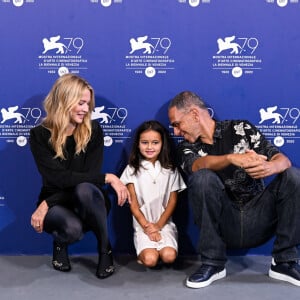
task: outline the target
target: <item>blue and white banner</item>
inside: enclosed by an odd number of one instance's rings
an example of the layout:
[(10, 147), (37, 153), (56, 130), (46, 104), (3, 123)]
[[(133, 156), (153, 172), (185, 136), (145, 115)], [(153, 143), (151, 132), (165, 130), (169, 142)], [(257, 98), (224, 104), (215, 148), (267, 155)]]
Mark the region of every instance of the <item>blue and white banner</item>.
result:
[[(104, 172), (112, 172), (119, 175), (126, 164), (134, 130), (142, 122), (149, 119), (157, 119), (172, 131), (168, 121), (167, 108), (170, 99), (183, 90), (192, 90), (201, 96), (207, 103), (214, 117), (218, 119), (247, 119), (255, 125), (299, 167), (300, 123), (300, 35), (299, 0), (86, 0), (0, 0), (0, 162), (1, 170), (0, 193), (0, 254), (34, 254), (51, 252), (51, 243), (48, 234), (38, 235), (30, 227), (30, 220), (39, 192), (41, 181), (28, 146), (29, 130), (40, 122), (44, 115), (42, 101), (58, 77), (69, 72), (78, 74), (88, 80), (96, 91), (96, 108), (92, 117), (98, 120), (105, 132), (105, 157)], [(111, 191), (113, 207), (109, 220), (109, 230), (115, 252), (133, 253), (131, 215), (128, 207), (117, 207), (114, 195)], [(198, 235), (188, 204), (187, 197), (180, 199), (174, 218), (179, 228), (179, 252), (186, 254), (195, 253)], [(87, 234), (83, 241), (71, 247), (72, 252), (96, 252), (95, 241), (92, 235)], [(267, 244), (250, 252), (269, 254), (271, 245)]]

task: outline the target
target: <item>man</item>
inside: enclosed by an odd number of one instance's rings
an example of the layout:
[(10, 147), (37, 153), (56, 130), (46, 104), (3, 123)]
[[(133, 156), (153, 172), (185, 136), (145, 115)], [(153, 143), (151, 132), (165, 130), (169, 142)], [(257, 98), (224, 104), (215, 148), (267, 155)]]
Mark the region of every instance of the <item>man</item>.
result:
[[(201, 265), (197, 271), (187, 278), (186, 285), (191, 288), (200, 288), (210, 285), (213, 281), (226, 277), (226, 248), (246, 248), (255, 247), (264, 243), (275, 235), (275, 239), (272, 254), (273, 258), (269, 273), (270, 277), (300, 286), (300, 267), (298, 263), (299, 256), (297, 247), (300, 242), (300, 170), (291, 166), (290, 160), (265, 138), (252, 124), (245, 120), (215, 121), (210, 115), (208, 110), (202, 100), (195, 94), (188, 90), (177, 95), (169, 105), (169, 118), (175, 135), (183, 136), (184, 140), (178, 146), (181, 167), (188, 176), (188, 196), (191, 203), (196, 224), (200, 227), (200, 237), (199, 250), (201, 257)], [(263, 179), (272, 175), (269, 185), (265, 186)]]

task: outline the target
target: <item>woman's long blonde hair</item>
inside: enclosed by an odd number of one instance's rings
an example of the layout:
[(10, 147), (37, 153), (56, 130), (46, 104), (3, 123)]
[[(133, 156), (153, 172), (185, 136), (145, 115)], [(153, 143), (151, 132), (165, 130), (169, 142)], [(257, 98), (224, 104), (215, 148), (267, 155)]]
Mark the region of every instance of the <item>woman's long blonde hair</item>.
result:
[(87, 81), (74, 74), (65, 74), (57, 79), (49, 93), (44, 100), (44, 108), (46, 112), (46, 116), (43, 121), (43, 126), (50, 130), (51, 136), (49, 141), (53, 148), (56, 154), (54, 158), (66, 159), (64, 149), (67, 137), (67, 129), (70, 123), (71, 117), (71, 111), (78, 103), (81, 99), (82, 94), (85, 89), (89, 90), (91, 94), (91, 100), (89, 104), (89, 112), (86, 114), (82, 123), (77, 125), (73, 133), (76, 145), (75, 154), (79, 154), (82, 150), (84, 152), (91, 137), (91, 114), (95, 106), (94, 91)]

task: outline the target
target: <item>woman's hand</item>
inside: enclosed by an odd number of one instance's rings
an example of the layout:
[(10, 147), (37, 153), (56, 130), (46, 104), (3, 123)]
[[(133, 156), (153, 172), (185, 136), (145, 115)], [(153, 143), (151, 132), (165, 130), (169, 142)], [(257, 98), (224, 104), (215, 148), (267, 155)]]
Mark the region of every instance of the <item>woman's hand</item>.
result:
[(128, 190), (127, 188), (116, 175), (109, 173), (107, 173), (105, 179), (105, 183), (106, 183), (110, 184), (115, 191), (117, 195), (118, 199), (118, 205), (123, 206), (126, 202), (127, 200), (130, 204), (131, 202), (130, 195)]
[(48, 206), (45, 200), (41, 202), (41, 203), (38, 207), (34, 212), (31, 217), (31, 224), (37, 233), (42, 233), (43, 231), (44, 220), (46, 215), (48, 211)]

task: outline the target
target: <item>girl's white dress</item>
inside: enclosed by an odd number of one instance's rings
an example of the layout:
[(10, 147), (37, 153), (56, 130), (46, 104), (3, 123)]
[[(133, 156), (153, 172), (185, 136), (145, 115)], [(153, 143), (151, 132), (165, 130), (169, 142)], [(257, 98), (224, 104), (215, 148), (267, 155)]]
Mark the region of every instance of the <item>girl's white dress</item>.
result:
[[(128, 165), (123, 172), (120, 178), (125, 185), (133, 182), (140, 209), (149, 222), (156, 223), (166, 208), (171, 192), (176, 191), (181, 191), (186, 188), (184, 181), (177, 169), (174, 170), (162, 168), (160, 162), (156, 161), (154, 166), (150, 161), (142, 160), (140, 170), (133, 176), (134, 169)], [(168, 246), (178, 250), (177, 237), (177, 229), (171, 218), (160, 231), (162, 238), (159, 242), (151, 241), (148, 236), (144, 233), (143, 229), (133, 216), (134, 240), (137, 256), (141, 251), (147, 248), (154, 248), (158, 250)]]

